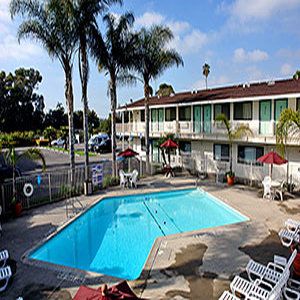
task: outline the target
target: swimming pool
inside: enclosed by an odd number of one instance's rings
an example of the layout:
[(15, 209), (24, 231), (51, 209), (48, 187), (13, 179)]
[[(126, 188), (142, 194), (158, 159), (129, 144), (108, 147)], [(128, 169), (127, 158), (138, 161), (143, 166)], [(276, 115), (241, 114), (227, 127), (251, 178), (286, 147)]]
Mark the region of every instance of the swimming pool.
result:
[(206, 192), (200, 189), (182, 190), (106, 198), (99, 202), (76, 219), (29, 255), (30, 258), (56, 264), (131, 280), (138, 278), (141, 272), (156, 238), (162, 236), (247, 221), (247, 218)]

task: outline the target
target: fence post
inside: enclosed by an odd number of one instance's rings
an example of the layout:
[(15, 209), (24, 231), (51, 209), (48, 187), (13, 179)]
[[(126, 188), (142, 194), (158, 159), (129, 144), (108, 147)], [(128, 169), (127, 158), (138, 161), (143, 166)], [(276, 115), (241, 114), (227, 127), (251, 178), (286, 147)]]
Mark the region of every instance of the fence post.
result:
[(52, 198), (51, 183), (51, 175), (52, 174), (48, 173), (48, 181), (49, 195), (49, 201), (52, 202)]

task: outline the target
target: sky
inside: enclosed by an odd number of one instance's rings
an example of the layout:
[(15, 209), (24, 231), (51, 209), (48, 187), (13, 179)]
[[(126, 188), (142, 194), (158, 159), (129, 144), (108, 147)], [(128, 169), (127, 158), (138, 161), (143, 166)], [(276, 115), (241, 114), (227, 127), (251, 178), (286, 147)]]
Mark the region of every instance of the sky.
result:
[[(160, 77), (151, 83), (155, 91), (161, 83), (171, 84), (176, 92), (204, 88), (205, 80), (202, 74), (202, 67), (204, 63), (210, 64), (211, 70), (208, 80), (209, 87), (213, 87), (247, 82), (285, 78), (291, 77), (300, 66), (300, 0), (229, 0), (225, 1), (209, 0), (155, 0), (151, 1), (143, 0), (125, 0), (122, 7), (114, 6), (109, 10), (113, 13), (119, 14), (129, 11), (133, 12), (135, 17), (135, 28), (148, 27), (154, 24), (162, 24), (170, 27), (174, 35), (174, 39), (169, 46), (175, 48), (181, 55), (184, 61), (184, 67), (174, 67), (168, 70)], [(39, 87), (38, 93), (42, 94), (45, 100), (46, 110), (54, 108), (59, 101), (65, 105), (64, 90), (64, 73), (59, 63), (50, 59), (40, 44), (30, 40), (22, 40), (19, 44), (16, 37), (20, 20), (11, 20), (9, 12), (9, 0), (0, 0), (0, 70), (11, 72), (20, 67), (33, 67), (41, 72), (43, 80)], [(94, 62), (91, 60), (91, 71), (89, 85), (89, 105), (102, 117), (106, 117), (110, 109), (110, 103), (107, 93), (108, 79), (104, 73), (99, 73)], [(139, 83), (129, 87), (118, 87), (118, 103), (121, 104), (141, 98), (143, 94), (143, 85)], [(76, 63), (74, 69), (74, 79), (75, 109), (81, 109), (81, 90)]]

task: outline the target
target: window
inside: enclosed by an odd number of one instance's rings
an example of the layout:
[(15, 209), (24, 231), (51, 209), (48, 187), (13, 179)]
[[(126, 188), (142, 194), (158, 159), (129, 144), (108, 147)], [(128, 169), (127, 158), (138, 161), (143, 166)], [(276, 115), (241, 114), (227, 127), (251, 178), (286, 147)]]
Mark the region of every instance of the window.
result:
[(221, 114), (223, 114), (228, 118), (226, 119), (230, 120), (230, 104), (228, 103), (224, 104), (218, 104), (214, 105), (214, 120), (216, 120), (216, 117)]
[(140, 120), (141, 122), (145, 122), (145, 110), (141, 110), (140, 113)]
[(170, 108), (166, 108), (165, 111), (165, 121), (176, 121), (176, 108), (174, 107)]
[(253, 165), (256, 165), (261, 166), (262, 164), (258, 162), (257, 161), (258, 158), (264, 155), (264, 149), (263, 147), (243, 146), (238, 146), (238, 163), (245, 164), (250, 164), (252, 161)]
[(191, 121), (191, 108), (190, 106), (186, 106), (184, 107), (180, 107), (179, 110), (179, 121)]
[(242, 102), (240, 103), (234, 103), (234, 120), (252, 120), (252, 102)]
[(214, 160), (221, 161), (229, 161), (229, 145), (227, 144), (214, 144), (214, 150), (213, 148), (214, 156)]
[(191, 152), (191, 142), (181, 141), (179, 143), (179, 147), (180, 151), (185, 152)]
[(280, 114), (281, 116), (282, 111), (288, 107), (288, 99), (279, 99), (274, 101), (275, 106), (274, 109), (274, 120), (277, 121), (280, 119)]

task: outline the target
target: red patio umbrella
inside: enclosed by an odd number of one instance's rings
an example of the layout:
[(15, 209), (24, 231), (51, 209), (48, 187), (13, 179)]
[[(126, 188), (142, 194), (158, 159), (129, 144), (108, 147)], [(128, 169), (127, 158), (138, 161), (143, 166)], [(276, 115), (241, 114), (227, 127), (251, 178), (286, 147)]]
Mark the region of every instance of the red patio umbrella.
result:
[(136, 152), (133, 149), (129, 148), (127, 148), (127, 149), (119, 153), (117, 156), (120, 157), (128, 158), (137, 156), (138, 155), (140, 154)]
[(170, 138), (159, 146), (162, 148), (170, 148), (168, 149), (174, 148), (178, 148), (178, 144), (171, 139)]
[(171, 139), (169, 137), (169, 139), (165, 141), (165, 142), (160, 145), (161, 148), (165, 148), (168, 149), (168, 154), (169, 166), (166, 167), (166, 175), (167, 177), (170, 173), (172, 177), (173, 175), (174, 177), (173, 171), (170, 164), (170, 149), (173, 149), (178, 148), (178, 144)]
[(117, 156), (121, 158), (129, 158), (128, 165), (128, 171), (130, 171), (130, 158), (134, 157), (140, 154), (136, 152), (132, 149), (130, 148), (127, 148), (127, 149), (119, 153)]
[(281, 165), (286, 163), (289, 161), (283, 158), (278, 154), (274, 151), (272, 151), (260, 157), (256, 160), (262, 163), (271, 164), (270, 177), (272, 177), (273, 164), (277, 165)]

